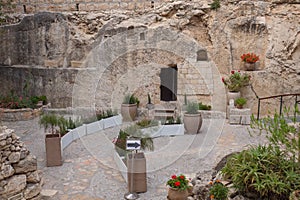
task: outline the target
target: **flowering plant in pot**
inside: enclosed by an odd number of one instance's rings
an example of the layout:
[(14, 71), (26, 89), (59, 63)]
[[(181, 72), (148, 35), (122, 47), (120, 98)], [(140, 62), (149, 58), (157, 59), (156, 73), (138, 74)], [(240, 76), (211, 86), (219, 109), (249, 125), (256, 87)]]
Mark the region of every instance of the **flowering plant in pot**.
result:
[(222, 81), (224, 84), (228, 89), (228, 91), (233, 92), (238, 92), (240, 91), (242, 87), (244, 87), (249, 84), (251, 77), (251, 76), (246, 73), (241, 73), (240, 71), (236, 71), (232, 70), (230, 76), (227, 78), (222, 77)]
[(254, 63), (258, 61), (259, 60), (259, 56), (255, 55), (257, 54), (251, 53), (246, 53), (248, 54), (243, 54), (241, 57), (242, 61), (246, 62), (247, 63)]
[(248, 54), (244, 54), (241, 56), (241, 60), (244, 62), (244, 66), (245, 70), (251, 71), (255, 70), (255, 63), (259, 60), (259, 56), (255, 55), (257, 54), (251, 53), (246, 53)]
[(166, 185), (169, 186), (168, 197), (168, 199), (172, 200), (176, 200), (185, 199), (188, 197), (188, 190), (191, 186), (189, 184), (189, 180), (182, 174), (178, 175), (172, 175), (170, 179), (167, 181)]

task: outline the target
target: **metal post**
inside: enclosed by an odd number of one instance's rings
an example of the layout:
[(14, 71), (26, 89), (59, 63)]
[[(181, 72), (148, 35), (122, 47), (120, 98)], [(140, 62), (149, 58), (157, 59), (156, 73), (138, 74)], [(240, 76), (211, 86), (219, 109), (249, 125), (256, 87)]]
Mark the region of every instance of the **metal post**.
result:
[(298, 99), (297, 101), (297, 95), (295, 95), (295, 100), (294, 113), (294, 119), (296, 119), (296, 113), (297, 105), (298, 101), (297, 103)]
[(280, 96), (280, 115), (282, 115), (282, 108), (283, 100), (283, 96)]
[(259, 120), (260, 114), (260, 99), (258, 99), (258, 109), (257, 116), (257, 120)]

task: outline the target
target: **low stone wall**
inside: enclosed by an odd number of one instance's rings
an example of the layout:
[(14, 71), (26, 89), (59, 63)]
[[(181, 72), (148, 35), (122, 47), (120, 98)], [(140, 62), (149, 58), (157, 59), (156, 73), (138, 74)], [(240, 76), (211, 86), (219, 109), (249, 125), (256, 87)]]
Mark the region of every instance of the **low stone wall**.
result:
[(3, 121), (25, 121), (30, 120), (38, 116), (42, 113), (42, 106), (41, 108), (35, 109), (28, 108), (18, 109), (4, 109), (0, 108), (0, 120)]
[(27, 149), (24, 144), (14, 132), (14, 131), (5, 127), (0, 127), (0, 187), (0, 193), (1, 199), (25, 199), (36, 200), (41, 198), (40, 194), (41, 188), (41, 178), (37, 170), (37, 160), (35, 156), (31, 155)]

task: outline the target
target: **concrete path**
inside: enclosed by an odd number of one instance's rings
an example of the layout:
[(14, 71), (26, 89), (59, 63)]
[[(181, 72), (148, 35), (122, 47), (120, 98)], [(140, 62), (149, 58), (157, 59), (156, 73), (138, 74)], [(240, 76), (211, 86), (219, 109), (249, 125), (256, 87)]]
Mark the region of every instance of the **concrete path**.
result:
[[(38, 167), (43, 173), (44, 183), (43, 192), (57, 192), (54, 196), (47, 199), (60, 200), (94, 200), (117, 200), (122, 199), (127, 190), (127, 185), (117, 168), (114, 160), (112, 139), (118, 135), (120, 127), (111, 128), (82, 138), (77, 140), (67, 147), (64, 152), (64, 161), (63, 166), (57, 167), (45, 167), (45, 158), (44, 131), (38, 124), (38, 118), (33, 120), (17, 122), (2, 122), (2, 124), (14, 129), (17, 135), (24, 141), (28, 148), (38, 159)], [(226, 155), (233, 152), (240, 151), (251, 145), (263, 143), (267, 140), (262, 136), (249, 137), (248, 126), (235, 126), (229, 125), (225, 119), (205, 119), (200, 134), (194, 135), (187, 135), (172, 137), (162, 137), (154, 139), (155, 152), (146, 152), (147, 168), (147, 193), (141, 193), (139, 199), (144, 200), (165, 200), (167, 195), (167, 188), (165, 184), (171, 175), (181, 173), (185, 174), (189, 177), (193, 178), (197, 172), (204, 172), (211, 173), (212, 168)]]

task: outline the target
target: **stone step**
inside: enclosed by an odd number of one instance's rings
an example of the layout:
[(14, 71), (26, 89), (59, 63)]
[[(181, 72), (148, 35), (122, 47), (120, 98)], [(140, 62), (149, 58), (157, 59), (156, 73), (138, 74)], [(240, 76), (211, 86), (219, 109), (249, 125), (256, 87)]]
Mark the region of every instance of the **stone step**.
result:
[(53, 199), (53, 198), (57, 193), (58, 191), (57, 190), (47, 189), (42, 189), (41, 193), (40, 193), (42, 197), (43, 200)]

